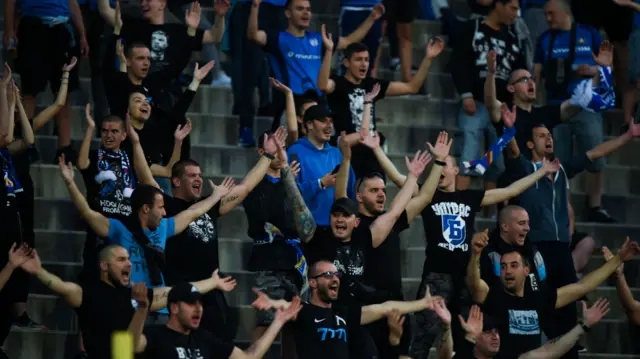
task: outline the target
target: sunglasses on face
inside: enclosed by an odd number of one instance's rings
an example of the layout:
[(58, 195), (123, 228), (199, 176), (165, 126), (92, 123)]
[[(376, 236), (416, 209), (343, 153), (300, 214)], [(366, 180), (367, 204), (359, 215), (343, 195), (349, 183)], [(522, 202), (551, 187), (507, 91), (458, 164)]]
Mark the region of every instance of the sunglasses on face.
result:
[(327, 279), (332, 279), (335, 275), (337, 278), (341, 278), (342, 274), (342, 272), (338, 271), (334, 272), (328, 271), (316, 275), (311, 278), (314, 279), (322, 278)]
[(535, 76), (524, 76), (520, 78), (511, 83), (511, 85), (514, 85), (522, 83), (527, 83), (531, 81), (534, 81), (535, 83)]

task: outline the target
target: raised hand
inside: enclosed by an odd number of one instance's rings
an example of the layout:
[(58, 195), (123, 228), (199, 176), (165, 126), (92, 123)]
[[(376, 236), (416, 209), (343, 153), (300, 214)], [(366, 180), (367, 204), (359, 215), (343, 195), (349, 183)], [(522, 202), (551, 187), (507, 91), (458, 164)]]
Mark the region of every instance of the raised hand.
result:
[(291, 89), (276, 79), (272, 77), (269, 77), (271, 87), (285, 94), (292, 93)]
[(635, 124), (632, 122), (630, 122), (628, 132), (631, 136), (632, 137), (640, 137), (640, 123)]
[(235, 183), (234, 179), (230, 177), (226, 177), (220, 185), (216, 186), (213, 182), (212, 180), (208, 180), (210, 187), (212, 187), (213, 191), (212, 195), (217, 195), (221, 198), (225, 196), (235, 187)]
[(217, 16), (222, 16), (226, 15), (230, 8), (230, 1), (228, 0), (214, 0), (214, 9), (216, 13)]
[(185, 10), (185, 22), (189, 28), (194, 29), (198, 29), (201, 19), (201, 8), (199, 2), (195, 1), (190, 4), (189, 8)]
[(613, 0), (613, 2), (620, 6), (630, 7), (633, 3), (633, 0)]
[(9, 251), (8, 258), (8, 264), (12, 266), (14, 269), (22, 266), (28, 260), (32, 259), (33, 255), (32, 249), (30, 249), (25, 243), (18, 247), (17, 243), (13, 243), (13, 244)]
[(636, 255), (640, 252), (640, 247), (635, 241), (631, 241), (629, 237), (626, 237), (626, 239), (623, 245), (618, 252), (618, 255), (623, 262), (630, 260)]
[(132, 287), (132, 297), (137, 303), (138, 308), (149, 308), (148, 290), (146, 286), (145, 282), (140, 282), (138, 283), (134, 283)]
[(116, 0), (116, 5), (114, 15), (115, 15), (114, 22), (114, 28), (120, 30), (121, 30), (123, 26), (123, 22), (121, 14), (121, 8), (120, 1)]
[(321, 31), (323, 42), (324, 48), (325, 46), (325, 51), (330, 51), (332, 52), (334, 48), (334, 44), (332, 36), (330, 33), (327, 33), (325, 24), (321, 24)]
[(505, 127), (510, 128), (513, 126), (516, 120), (516, 115), (517, 112), (515, 104), (510, 111), (507, 105), (503, 103), (501, 109), (501, 118), (505, 126)]
[(598, 55), (594, 54), (593, 55), (594, 60), (596, 64), (602, 67), (607, 67), (612, 65), (613, 57), (613, 53), (614, 47), (607, 39), (601, 43)]
[(215, 61), (211, 60), (206, 65), (201, 68), (199, 66), (197, 62), (196, 62), (193, 75), (193, 78), (199, 82), (203, 81), (208, 74), (214, 66), (215, 65)]
[(24, 261), (21, 267), (24, 271), (31, 274), (35, 274), (39, 271), (40, 271), (42, 267), (40, 258), (37, 252), (37, 250), (33, 249), (32, 249), (28, 260)]
[(431, 143), (427, 143), (428, 149), (429, 147), (429, 152), (436, 160), (441, 161), (445, 161), (449, 154), (453, 139), (449, 139), (448, 133), (445, 131), (441, 131), (438, 136), (435, 147)]
[(174, 133), (174, 136), (175, 140), (180, 141), (184, 141), (185, 138), (189, 135), (192, 130), (192, 124), (191, 120), (187, 117), (185, 125), (181, 126), (179, 124)]
[(12, 107), (16, 105), (16, 97), (15, 86), (16, 88), (15, 81), (11, 79), (7, 88), (6, 94), (7, 100), (9, 107)]
[(274, 320), (284, 324), (289, 321), (294, 320), (297, 316), (302, 307), (300, 297), (298, 296), (294, 296), (289, 305), (286, 309), (280, 308), (276, 311)]
[(282, 133), (285, 129), (281, 126), (275, 132), (270, 135), (264, 134), (264, 138), (263, 151), (271, 155), (274, 156), (279, 152), (278, 142), (279, 140), (278, 133)]
[(254, 7), (258, 7), (262, 2), (262, 0), (253, 0), (252, 3), (252, 4)]
[(237, 281), (231, 276), (229, 276), (222, 278), (219, 275), (219, 271), (217, 268), (212, 274), (211, 278), (212, 278), (215, 284), (215, 288), (222, 291), (229, 292), (233, 290), (236, 286), (237, 285)]
[(480, 255), (488, 243), (489, 239), (489, 233), (487, 228), (482, 232), (478, 232), (473, 235), (472, 242), (472, 250), (474, 255)]
[(431, 157), (427, 151), (421, 152), (423, 151), (417, 151), (412, 160), (410, 161), (408, 157), (405, 157), (406, 166), (410, 174), (414, 175), (416, 177), (420, 177), (426, 166), (431, 160)]
[(376, 83), (372, 89), (371, 92), (369, 92), (364, 95), (364, 99), (365, 103), (368, 102), (373, 102), (377, 97), (380, 91), (381, 87), (380, 83)]
[(466, 322), (460, 314), (458, 317), (462, 327), (465, 331), (468, 334), (466, 335), (474, 338), (481, 334), (483, 330), (483, 314), (478, 305), (473, 305), (470, 310), (470, 313)]
[(373, 149), (380, 147), (380, 138), (378, 132), (377, 132), (372, 136), (370, 135), (368, 130), (366, 129), (361, 129), (360, 134), (359, 143)]
[(451, 324), (451, 314), (449, 310), (447, 309), (445, 301), (443, 298), (439, 298), (435, 300), (434, 301), (434, 311), (436, 314), (440, 319), (445, 327), (449, 327)]
[(289, 165), (291, 172), (291, 173), (295, 179), (299, 173), (300, 171), (300, 163), (297, 161), (292, 161)]
[(116, 42), (116, 54), (118, 59), (122, 62), (126, 62), (126, 58), (124, 52), (124, 47), (121, 39), (118, 39)]
[(87, 127), (90, 129), (94, 129), (95, 127), (95, 122), (91, 114), (91, 104), (89, 103), (87, 103), (85, 107), (85, 118), (87, 123)]
[(445, 44), (442, 38), (436, 36), (435, 39), (433, 39), (429, 40), (429, 42), (427, 46), (426, 55), (428, 59), (433, 59), (439, 55), (443, 50), (445, 46)]
[(425, 309), (433, 311), (434, 309), (434, 302), (443, 298), (439, 296), (433, 296), (431, 295), (429, 286), (426, 287), (425, 295), (423, 299), (425, 305)]
[(131, 123), (129, 119), (129, 115), (127, 113), (126, 127), (127, 125), (127, 134), (132, 144), (139, 144), (140, 142), (139, 136), (137, 132)]
[(61, 172), (61, 174), (65, 182), (65, 183), (69, 184), (73, 183), (74, 176), (74, 172), (72, 163), (70, 162), (67, 163), (65, 160), (65, 156), (63, 153), (59, 158), (59, 165)]
[[(613, 253), (612, 253), (608, 247), (604, 246), (602, 249), (603, 255), (605, 259), (607, 262), (613, 259), (614, 257)], [(616, 275), (620, 277), (625, 275), (624, 274), (624, 264), (621, 264), (616, 270)]]
[(269, 297), (264, 293), (255, 288), (252, 288), (252, 290), (257, 296), (256, 300), (253, 301), (251, 305), (256, 309), (261, 310), (268, 310), (272, 308), (273, 308), (272, 302), (271, 301)]
[(338, 142), (338, 146), (342, 154), (343, 158), (346, 158), (351, 159), (352, 151), (351, 153), (351, 148), (348, 140), (347, 137), (346, 131), (342, 131), (339, 138)]
[(74, 55), (74, 57), (72, 57), (69, 63), (64, 65), (63, 64), (62, 71), (64, 72), (68, 72), (72, 71), (75, 67), (77, 63), (77, 59)]
[(585, 301), (582, 301), (583, 314), (582, 317), (585, 324), (590, 328), (597, 324), (605, 315), (609, 313), (610, 309), (608, 300), (604, 298), (598, 298), (591, 308), (587, 308), (587, 305)]
[(492, 50), (488, 52), (487, 57), (487, 67), (488, 73), (493, 74), (495, 74), (497, 70), (497, 52), (494, 50)]
[(382, 3), (378, 3), (374, 8), (372, 11), (370, 15), (374, 21), (380, 20), (379, 19), (383, 16), (385, 12), (385, 8), (383, 4)]
[(8, 64), (5, 62), (4, 64), (4, 68), (2, 80), (1, 79), (0, 85), (7, 87), (12, 79), (12, 71)]
[(541, 169), (547, 174), (551, 174), (557, 172), (560, 168), (560, 162), (558, 158), (556, 158), (552, 161), (548, 161), (550, 160), (544, 157)]

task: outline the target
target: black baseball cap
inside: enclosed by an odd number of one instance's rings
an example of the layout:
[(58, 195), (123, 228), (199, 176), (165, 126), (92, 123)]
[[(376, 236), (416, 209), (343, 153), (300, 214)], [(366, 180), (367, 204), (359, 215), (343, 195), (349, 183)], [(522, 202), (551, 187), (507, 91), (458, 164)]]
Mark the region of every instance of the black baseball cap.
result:
[(346, 214), (349, 216), (358, 214), (358, 208), (355, 202), (347, 197), (343, 197), (335, 200), (331, 207), (331, 213), (341, 212)]
[(173, 287), (170, 291), (167, 298), (168, 303), (172, 303), (183, 302), (192, 304), (197, 302), (201, 300), (202, 295), (196, 287), (189, 283), (181, 283)]
[(495, 329), (500, 330), (502, 327), (501, 323), (496, 319), (490, 316), (485, 313), (484, 315), (483, 313), (483, 332), (487, 332), (492, 330)]
[(328, 117), (332, 117), (332, 114), (326, 106), (318, 104), (319, 105), (314, 105), (308, 108), (304, 114), (303, 118), (303, 122), (307, 122), (316, 120), (323, 121)]

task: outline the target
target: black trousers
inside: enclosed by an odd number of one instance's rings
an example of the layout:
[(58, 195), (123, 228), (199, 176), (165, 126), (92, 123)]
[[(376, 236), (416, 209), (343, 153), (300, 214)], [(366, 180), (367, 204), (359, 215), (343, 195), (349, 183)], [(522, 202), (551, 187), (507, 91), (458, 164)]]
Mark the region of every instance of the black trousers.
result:
[[(543, 257), (547, 271), (547, 281), (549, 290), (555, 290), (568, 284), (575, 283), (577, 279), (570, 246), (568, 242), (563, 243), (557, 242), (540, 242), (535, 245)], [(557, 309), (552, 317), (556, 320), (549, 327), (556, 330), (550, 333), (544, 333), (551, 339), (563, 335), (572, 329), (577, 323), (577, 315), (575, 303), (572, 303), (564, 307)], [(563, 359), (574, 358), (578, 358), (578, 348), (574, 346), (569, 352), (562, 357)]]

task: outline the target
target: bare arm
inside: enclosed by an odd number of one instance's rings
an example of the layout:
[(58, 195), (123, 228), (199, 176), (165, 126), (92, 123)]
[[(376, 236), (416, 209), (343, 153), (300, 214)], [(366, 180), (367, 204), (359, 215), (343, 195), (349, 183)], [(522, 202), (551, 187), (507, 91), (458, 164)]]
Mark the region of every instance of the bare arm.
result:
[(248, 24), (247, 34), (249, 39), (254, 42), (261, 46), (265, 46), (267, 43), (267, 36), (265, 31), (259, 30), (258, 25), (258, 19), (259, 9), (260, 3), (254, 0), (250, 13)]
[(486, 206), (502, 202), (517, 196), (533, 185), (547, 174), (555, 172), (559, 166), (557, 160), (552, 170), (552, 167), (546, 159), (545, 160), (542, 167), (535, 172), (523, 178), (522, 178), (505, 188), (494, 189), (486, 191), (480, 206)]
[(89, 157), (91, 144), (93, 138), (95, 126), (95, 123), (90, 114), (91, 110), (90, 104), (86, 104), (85, 115), (87, 122), (87, 128), (82, 142), (78, 154), (77, 161), (77, 165), (78, 169), (83, 170), (87, 169), (90, 165), (91, 161)]
[(450, 326), (448, 326), (443, 329), (436, 349), (436, 357), (439, 359), (452, 359), (454, 354), (453, 347), (453, 343), (452, 332)]
[(362, 307), (362, 312), (360, 325), (364, 325), (369, 324), (378, 320), (384, 317), (393, 310), (397, 310), (401, 314), (408, 314), (432, 308), (431, 298), (424, 298), (420, 300), (408, 301), (389, 301), (379, 304), (370, 305)]
[(138, 307), (135, 312), (129, 325), (128, 330), (133, 336), (133, 343), (135, 343), (135, 347), (134, 349), (137, 354), (143, 352), (146, 347), (146, 338), (143, 333), (144, 327), (145, 322), (147, 318), (149, 310), (147, 305), (141, 306), (139, 301), (138, 303)]
[(594, 290), (614, 273), (617, 267), (623, 263), (619, 254), (615, 256), (615, 257), (596, 270), (590, 273), (586, 276), (576, 283), (570, 284), (557, 289), (557, 293), (556, 308), (561, 308), (579, 299), (588, 293)]
[(248, 195), (263, 179), (271, 163), (270, 159), (264, 156), (262, 156), (258, 162), (245, 177), (241, 183), (233, 188), (231, 192), (223, 198), (220, 207), (220, 215), (224, 215), (228, 213), (244, 201), (244, 200)]
[(326, 25), (322, 23), (321, 31), (325, 52), (322, 61), (321, 67), (319, 72), (317, 81), (319, 90), (327, 94), (333, 93), (335, 89), (335, 83), (330, 77), (332, 58), (334, 47), (333, 39), (331, 38), (331, 34), (327, 34), (326, 29)]
[(7, 262), (3, 269), (0, 272), (0, 291), (2, 290), (16, 268), (17, 267), (13, 266), (11, 262)]
[(22, 135), (22, 139), (15, 141), (8, 146), (8, 149), (11, 154), (22, 152), (26, 150), (35, 143), (35, 140), (33, 130), (30, 124), (19, 95), (16, 91), (16, 101), (20, 118), (21, 130)]
[(81, 287), (75, 283), (63, 281), (57, 276), (40, 267), (38, 271), (34, 275), (47, 287), (54, 292), (63, 297), (70, 306), (77, 309), (82, 303), (82, 299), (83, 291)]
[(484, 102), (490, 115), (491, 121), (495, 123), (499, 122), (501, 118), (501, 110), (502, 104), (497, 98), (495, 81), (496, 61), (497, 61), (496, 57), (497, 55), (495, 51), (490, 51), (487, 56), (488, 67), (488, 71), (487, 76), (485, 80), (484, 87)]
[(153, 176), (158, 177), (170, 178), (173, 167), (180, 159), (181, 155), (181, 151), (183, 143), (183, 140), (175, 139), (172, 154), (169, 161), (166, 165), (162, 166), (157, 164), (152, 164), (150, 168), (151, 172)]
[(604, 142), (587, 152), (587, 157), (592, 161), (604, 157), (617, 150), (623, 146), (630, 141), (633, 137), (630, 127), (630, 131), (626, 132), (626, 133), (611, 140)]
[[(378, 4), (369, 17), (354, 31), (346, 37), (340, 37), (337, 46), (337, 50), (343, 50), (351, 44), (355, 43), (360, 42), (364, 39), (377, 19), (382, 16), (382, 10), (380, 10), (381, 4)], [(378, 11), (381, 12), (378, 17)]]
[(630, 321), (636, 325), (640, 325), (640, 302), (634, 299), (632, 292), (629, 286), (623, 273), (618, 273), (616, 276), (616, 286), (618, 297), (622, 306)]
[(115, 22), (116, 11), (110, 6), (109, 0), (98, 0), (98, 8), (101, 15), (105, 22), (112, 26), (114, 26)]
[(390, 206), (389, 210), (379, 217), (371, 224), (370, 228), (372, 236), (372, 245), (375, 249), (382, 244), (389, 235), (395, 224), (405, 210), (417, 185), (417, 177), (413, 174), (409, 174), (405, 183), (399, 193), (394, 198)]
[(306, 205), (303, 199), (289, 165), (281, 170), (281, 177), (285, 188), (285, 192), (292, 206), (292, 210), (294, 215), (294, 220), (297, 232), (302, 242), (308, 242), (313, 238), (317, 226), (312, 214)]
[(554, 338), (539, 348), (528, 352), (519, 356), (518, 359), (548, 359), (559, 358), (570, 350), (578, 341), (585, 332), (580, 325), (576, 325), (573, 329), (560, 337)]
[(81, 10), (77, 0), (68, 0), (68, 4), (71, 14), (72, 20), (81, 39), (85, 39), (83, 40), (86, 41), (86, 33), (85, 29)]
[(68, 91), (68, 83), (69, 71), (63, 73), (63, 79), (68, 79), (62, 81), (56, 98), (56, 102), (46, 108), (36, 115), (33, 119), (33, 130), (37, 131), (43, 127), (52, 119), (53, 119), (66, 103)]
[(216, 14), (214, 24), (212, 28), (204, 32), (203, 37), (202, 44), (217, 44), (221, 43), (224, 35), (226, 18), (223, 14)]
[(213, 186), (212, 182), (209, 181), (214, 190), (214, 191), (210, 196), (203, 200), (194, 204), (190, 207), (174, 216), (175, 228), (175, 234), (181, 233), (186, 229), (188, 225), (199, 217), (206, 213), (219, 201), (228, 193), (228, 190), (224, 190), (222, 186)]
[(489, 291), (489, 287), (485, 281), (481, 279), (480, 270), (480, 254), (473, 253), (469, 261), (467, 268), (467, 274), (466, 283), (472, 298), (475, 303), (482, 304), (486, 299), (488, 295)]

